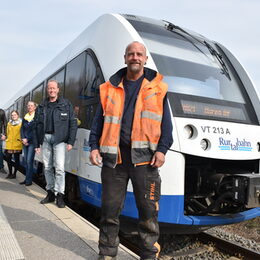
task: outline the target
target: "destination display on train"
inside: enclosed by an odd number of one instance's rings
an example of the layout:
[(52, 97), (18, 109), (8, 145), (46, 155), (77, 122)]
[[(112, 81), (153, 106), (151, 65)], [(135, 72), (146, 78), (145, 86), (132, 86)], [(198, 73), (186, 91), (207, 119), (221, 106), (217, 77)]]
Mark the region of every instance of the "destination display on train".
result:
[(183, 112), (186, 114), (215, 117), (220, 118), (230, 119), (237, 120), (246, 120), (246, 117), (243, 110), (240, 108), (233, 107), (227, 106), (223, 106), (214, 104), (198, 102), (185, 100), (181, 100), (181, 104)]

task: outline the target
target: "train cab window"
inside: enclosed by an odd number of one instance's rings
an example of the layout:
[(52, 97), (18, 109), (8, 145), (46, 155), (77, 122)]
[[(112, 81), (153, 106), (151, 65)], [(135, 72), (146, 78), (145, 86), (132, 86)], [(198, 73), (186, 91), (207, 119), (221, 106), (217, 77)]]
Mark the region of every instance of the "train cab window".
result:
[(64, 69), (60, 70), (60, 71), (49, 78), (48, 81), (50, 80), (54, 80), (58, 82), (59, 90), (60, 88), (59, 92), (59, 96), (64, 96), (64, 81), (65, 73), (65, 69)]
[(214, 120), (220, 120), (250, 124), (257, 124), (257, 120), (255, 115), (254, 110), (243, 85), (234, 68), (224, 53), (214, 42), (201, 40), (199, 36), (188, 33), (182, 30), (174, 30), (166, 27), (161, 24), (151, 24), (144, 22), (130, 19), (130, 22), (139, 33), (147, 47), (158, 70), (164, 76), (164, 80), (168, 85), (168, 97), (174, 116), (183, 117), (200, 118)]
[(32, 101), (33, 101), (38, 104), (40, 104), (42, 102), (43, 98), (43, 84), (40, 85), (32, 91)]
[(30, 102), (30, 93), (28, 93), (28, 94), (24, 96), (23, 103), (23, 115), (21, 116), (24, 116), (27, 112), (27, 104), (29, 100)]

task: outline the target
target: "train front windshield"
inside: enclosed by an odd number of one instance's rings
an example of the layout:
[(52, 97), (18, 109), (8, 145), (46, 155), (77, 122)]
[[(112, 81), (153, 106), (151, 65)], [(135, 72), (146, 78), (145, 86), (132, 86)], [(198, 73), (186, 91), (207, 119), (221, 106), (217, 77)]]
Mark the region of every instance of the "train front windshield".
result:
[[(211, 42), (206, 44), (201, 40), (197, 40), (188, 33), (186, 34), (180, 31), (170, 31), (163, 27), (139, 21), (129, 20), (141, 36), (150, 52), (159, 72), (164, 76), (164, 80), (168, 85), (169, 89), (168, 96), (174, 116), (198, 118), (236, 122), (251, 124), (257, 124), (256, 116), (250, 101), (244, 89), (242, 84), (232, 66), (218, 46)], [(212, 54), (212, 46), (219, 56)]]

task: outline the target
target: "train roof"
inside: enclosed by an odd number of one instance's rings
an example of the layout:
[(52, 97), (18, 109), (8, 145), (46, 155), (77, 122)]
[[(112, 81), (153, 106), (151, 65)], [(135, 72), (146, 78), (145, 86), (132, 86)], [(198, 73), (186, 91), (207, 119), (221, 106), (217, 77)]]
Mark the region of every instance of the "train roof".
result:
[[(130, 23), (132, 21), (139, 21), (161, 27), (165, 27), (169, 22), (162, 20), (158, 20), (146, 17), (126, 14), (104, 14), (91, 24), (74, 40), (66, 47), (23, 87), (20, 91), (6, 103), (4, 107), (7, 108), (16, 100), (25, 95), (33, 89), (41, 84), (49, 77), (58, 71), (74, 58), (85, 50), (91, 48), (97, 56), (105, 78), (107, 80), (109, 76), (119, 69), (124, 66), (123, 55), (125, 48), (131, 41), (136, 40), (143, 43), (143, 41), (140, 36)], [(156, 70), (155, 66), (152, 59), (148, 59), (147, 66)], [(198, 38), (205, 38), (202, 36), (192, 31), (185, 29), (188, 32)], [(113, 47), (116, 52), (107, 50)], [(117, 35), (115, 35), (114, 31), (117, 31)], [(150, 56), (149, 50), (147, 55)], [(111, 64), (111, 59), (114, 62)], [(105, 43), (106, 48), (103, 47)]]

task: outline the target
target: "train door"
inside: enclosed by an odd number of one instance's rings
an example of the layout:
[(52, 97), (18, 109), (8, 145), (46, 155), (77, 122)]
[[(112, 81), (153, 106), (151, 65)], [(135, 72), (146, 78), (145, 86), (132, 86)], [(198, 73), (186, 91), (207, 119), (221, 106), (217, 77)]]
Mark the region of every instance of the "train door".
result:
[(74, 112), (76, 116), (78, 125), (77, 138), (72, 152), (69, 153), (66, 162), (66, 170), (72, 173), (76, 173), (78, 175), (86, 177), (86, 165), (89, 164), (88, 155), (88, 142), (89, 132), (95, 113), (98, 102), (98, 86), (104, 81), (100, 68), (93, 52), (89, 50), (82, 53), (68, 63), (66, 67), (65, 88), (65, 97), (71, 101), (74, 107)]
[[(74, 107), (74, 110), (77, 111), (77, 118), (81, 117), (80, 112), (81, 114), (81, 105), (82, 101), (79, 96), (80, 90), (85, 84), (85, 64), (86, 54), (87, 53), (83, 52), (69, 62), (66, 66), (65, 78), (64, 95), (70, 101)], [(68, 172), (73, 173), (78, 175), (79, 171), (79, 133), (83, 124), (78, 122), (78, 131), (76, 140), (72, 151), (68, 152), (66, 155), (65, 170)]]

